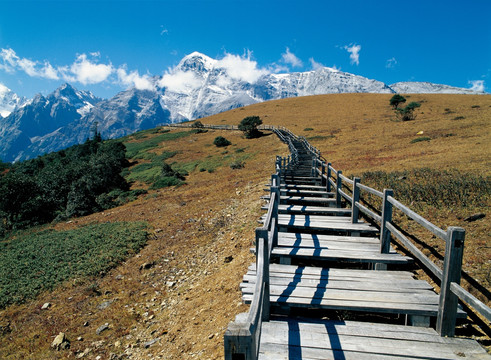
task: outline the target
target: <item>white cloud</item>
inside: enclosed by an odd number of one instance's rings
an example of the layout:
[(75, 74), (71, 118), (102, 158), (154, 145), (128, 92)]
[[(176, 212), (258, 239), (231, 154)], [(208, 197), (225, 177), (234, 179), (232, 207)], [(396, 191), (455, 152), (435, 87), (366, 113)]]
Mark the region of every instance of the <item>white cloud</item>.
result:
[(484, 80), (473, 80), (468, 83), (472, 85), (470, 89), (474, 91), (483, 92), (485, 91)]
[(172, 70), (168, 70), (163, 76), (161, 80), (157, 83), (161, 87), (165, 87), (169, 90), (173, 92), (185, 93), (194, 90), (202, 85), (202, 81), (198, 78), (192, 72), (178, 71), (173, 72)]
[(133, 71), (132, 70), (129, 74), (124, 67), (117, 68), (117, 74), (119, 82), (126, 86), (130, 87), (134, 86), (137, 90), (154, 90), (155, 86), (151, 80), (149, 75), (140, 76), (137, 70)]
[(0, 54), (0, 59), (3, 63), (0, 63), (0, 69), (2, 69), (9, 73), (11, 73), (15, 72), (15, 69), (19, 60), (19, 57), (18, 57), (13, 49), (1, 49)]
[(15, 73), (16, 70), (20, 70), (24, 72), (28, 75), (32, 77), (38, 77), (58, 80), (59, 78), (58, 72), (50, 63), (46, 61), (42, 65), (40, 62), (31, 60), (26, 58), (21, 58), (17, 55), (13, 49), (2, 49), (0, 52), (0, 59), (3, 63), (0, 63), (0, 69), (2, 69), (9, 73)]
[(282, 53), (282, 62), (283, 62), (292, 66), (293, 67), (301, 67), (303, 66), (303, 62), (294, 54), (291, 52), (290, 51), (290, 50), (287, 46), (286, 51), (283, 55)]
[(394, 58), (396, 57), (391, 57), (393, 58), (388, 59), (386, 63), (386, 68), (394, 68), (397, 64), (398, 63), (396, 59)]
[(309, 60), (311, 64), (313, 70), (317, 70), (322, 68), (325, 67), (324, 65), (320, 63), (315, 61), (314, 58), (310, 58)]
[(350, 54), (351, 65), (352, 64), (360, 65), (359, 64), (359, 53), (361, 49), (361, 45), (351, 44), (349, 45), (351, 46), (344, 46), (344, 49), (348, 51)]
[(281, 65), (274, 63), (273, 63), (268, 66), (269, 72), (278, 74), (279, 73), (287, 73), (291, 70), (285, 65)]
[(169, 33), (168, 29), (164, 28), (164, 26), (162, 25), (160, 26), (161, 30), (160, 35), (162, 35), (162, 36)]
[(255, 83), (260, 77), (270, 72), (264, 69), (258, 69), (256, 61), (251, 60), (251, 54), (249, 51), (246, 56), (242, 56), (230, 54), (227, 53), (223, 59), (217, 61), (216, 66), (218, 68), (224, 68), (226, 72), (229, 77), (235, 80), (243, 81), (251, 83)]
[(82, 54), (77, 57), (75, 62), (70, 66), (70, 71), (74, 76), (77, 81), (85, 85), (99, 83), (107, 80), (109, 76), (113, 73), (114, 69), (111, 63), (110, 65), (103, 64), (98, 64), (88, 59), (86, 54)]

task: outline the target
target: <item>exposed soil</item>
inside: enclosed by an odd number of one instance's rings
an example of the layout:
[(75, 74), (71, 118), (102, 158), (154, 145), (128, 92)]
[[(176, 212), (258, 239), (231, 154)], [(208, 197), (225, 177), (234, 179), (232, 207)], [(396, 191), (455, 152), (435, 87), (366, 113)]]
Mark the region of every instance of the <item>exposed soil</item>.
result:
[[(233, 170), (224, 165), (211, 173), (196, 170), (190, 173), (184, 186), (151, 191), (130, 204), (53, 226), (60, 230), (100, 222), (145, 220), (149, 223), (151, 235), (147, 246), (138, 254), (100, 278), (71, 280), (55, 291), (42, 294), (37, 300), (0, 311), (0, 359), (62, 359), (67, 358), (98, 359), (215, 359), (223, 357), (223, 333), (237, 313), (247, 311), (248, 307), (242, 304), (239, 284), (246, 269), (254, 259), (249, 250), (252, 245), (262, 202), (260, 197), (273, 169), (274, 155), (287, 155), (287, 148), (274, 135), (246, 141), (239, 132), (211, 131), (178, 140), (161, 150), (179, 150), (173, 161), (182, 162), (217, 154), (222, 151), (211, 145), (216, 136), (221, 135), (232, 141), (230, 152), (237, 148), (245, 148), (251, 155), (243, 169)], [(291, 99), (271, 102), (238, 109), (201, 120), (210, 124), (237, 124), (246, 116), (259, 115), (266, 124), (287, 126), (298, 135), (325, 137), (311, 140), (334, 165), (348, 174), (372, 169), (389, 170), (427, 166), (442, 169), (454, 168), (490, 175), (490, 138), (491, 96), (472, 96), (412, 95), (411, 101), (425, 100), (415, 122), (393, 123), (388, 95), (348, 94)], [(465, 259), (464, 269), (475, 276), (489, 290), (485, 277), (490, 265), (490, 213), (485, 218), (464, 226), (467, 230), (466, 246), (473, 249)], [(444, 212), (429, 214), (430, 219), (440, 226), (460, 225), (465, 214)], [(69, 350), (51, 350), (50, 344), (59, 332), (64, 332), (71, 343)], [(435, 138), (428, 143), (409, 144), (421, 129)], [(109, 328), (96, 335), (96, 329), (107, 323)], [(52, 305), (46, 310), (40, 310), (46, 301)], [(451, 108), (455, 113), (446, 116), (445, 108)], [(465, 116), (460, 120), (451, 120), (458, 116)], [(456, 135), (444, 137), (439, 133)], [(304, 131), (308, 126), (315, 130)], [(481, 108), (471, 108), (478, 103)]]

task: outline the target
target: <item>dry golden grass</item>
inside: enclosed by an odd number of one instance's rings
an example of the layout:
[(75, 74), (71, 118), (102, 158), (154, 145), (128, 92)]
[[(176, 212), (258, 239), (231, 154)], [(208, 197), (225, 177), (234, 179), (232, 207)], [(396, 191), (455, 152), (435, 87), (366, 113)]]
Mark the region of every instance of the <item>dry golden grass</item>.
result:
[[(238, 313), (247, 309), (240, 301), (239, 281), (253, 258), (249, 251), (260, 211), (260, 197), (273, 169), (274, 154), (287, 154), (287, 148), (274, 136), (266, 136), (259, 139), (245, 140), (239, 132), (209, 131), (165, 143), (158, 151), (180, 151), (167, 162), (202, 164), (206, 159), (216, 159), (243, 147), (247, 156), (245, 169), (233, 170), (226, 164), (216, 168), (213, 173), (199, 171), (200, 164), (189, 175), (184, 186), (153, 191), (124, 206), (56, 225), (59, 230), (96, 222), (147, 220), (152, 229), (151, 239), (141, 253), (128, 260), (102, 278), (70, 281), (58, 290), (41, 295), (37, 300), (0, 311), (0, 359), (50, 359), (73, 358), (87, 349), (91, 351), (82, 358), (118, 358), (123, 354), (131, 354), (131, 359), (215, 359), (223, 356), (222, 336), (228, 323)], [(457, 169), (489, 175), (491, 96), (411, 95), (408, 101), (424, 101), (415, 122), (393, 122), (394, 115), (388, 104), (390, 95), (342, 94), (280, 100), (237, 109), (200, 120), (206, 124), (237, 124), (246, 116), (259, 115), (265, 124), (286, 126), (299, 135), (325, 137), (311, 141), (334, 166), (347, 174), (358, 174), (367, 170), (398, 170), (428, 166), (438, 169)], [(427, 215), (440, 226), (462, 225), (468, 230), (467, 247), (474, 246), (471, 239), (475, 236), (482, 246), (489, 247), (489, 215), (480, 222), (465, 224), (448, 210)], [(52, 339), (62, 330), (72, 342), (69, 350), (57, 352), (49, 349)], [(233, 145), (225, 149), (210, 145), (218, 134), (230, 139)], [(420, 130), (433, 139), (428, 142), (410, 144)], [(482, 250), (473, 254), (473, 261), (490, 260)], [(95, 330), (104, 323), (109, 323), (109, 329), (97, 336)], [(114, 301), (102, 311), (96, 307), (108, 299)], [(140, 270), (142, 263), (156, 262), (152, 269)], [(144, 343), (157, 337), (161, 340), (145, 349)], [(45, 301), (53, 304), (49, 310), (39, 310)], [(232, 262), (224, 261), (228, 256), (233, 256)], [(314, 131), (303, 131), (310, 126)], [(464, 119), (452, 120), (461, 115)]]

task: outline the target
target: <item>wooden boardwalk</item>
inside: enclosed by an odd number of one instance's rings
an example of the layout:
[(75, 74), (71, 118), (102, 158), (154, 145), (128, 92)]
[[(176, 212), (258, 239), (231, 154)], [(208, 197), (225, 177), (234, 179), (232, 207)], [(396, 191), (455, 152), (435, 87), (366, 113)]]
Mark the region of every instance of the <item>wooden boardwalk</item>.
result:
[[(289, 140), (290, 147), (294, 148), (297, 161), (285, 167), (271, 184), (272, 194), (262, 197), (268, 201), (277, 201), (275, 206), (270, 203), (263, 208), (269, 211), (259, 220), (273, 229), (265, 233), (264, 246), (258, 243), (255, 251), (269, 261), (269, 265), (251, 264), (240, 285), (244, 302), (256, 307), (261, 306), (257, 320), (260, 328), (246, 327), (255, 345), (254, 352), (233, 348), (242, 341), (235, 338), (242, 332), (233, 327), (246, 323), (242, 314), (230, 326), (225, 338), (226, 358), (231, 359), (450, 359), (490, 359), (483, 348), (473, 340), (443, 337), (434, 329), (429, 327), (439, 315), (440, 297), (426, 281), (415, 279), (412, 272), (407, 271), (407, 265), (413, 263), (413, 258), (398, 253), (389, 245), (383, 250), (380, 229), (370, 223), (353, 218), (352, 209), (340, 207), (339, 195), (332, 191), (329, 181), (312, 170), (313, 155), (303, 142), (293, 138)], [(367, 318), (386, 318), (391, 323), (379, 323), (308, 317), (309, 314), (349, 314), (356, 318), (361, 313)], [(254, 303), (258, 291), (266, 291), (261, 304)], [(458, 306), (455, 317), (466, 318), (466, 313)], [(243, 356), (230, 357), (227, 349)], [(256, 236), (257, 243), (264, 240)], [(270, 214), (272, 208), (277, 214)], [(234, 345), (229, 341), (239, 341)]]

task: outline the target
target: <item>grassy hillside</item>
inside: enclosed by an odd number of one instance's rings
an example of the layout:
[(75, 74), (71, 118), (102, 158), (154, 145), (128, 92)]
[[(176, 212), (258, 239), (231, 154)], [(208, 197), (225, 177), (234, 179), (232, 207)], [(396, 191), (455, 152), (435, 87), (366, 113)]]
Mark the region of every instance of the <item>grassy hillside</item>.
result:
[[(146, 246), (137, 254), (102, 276), (74, 277), (52, 291), (42, 293), (36, 300), (0, 311), (0, 359), (32, 358), (41, 359), (62, 359), (69, 355), (84, 358), (119, 358), (124, 354), (131, 355), (131, 359), (214, 359), (222, 356), (222, 336), (228, 322), (248, 308), (240, 303), (239, 281), (253, 258), (249, 252), (262, 203), (260, 197), (273, 168), (274, 154), (287, 155), (287, 148), (273, 135), (247, 141), (240, 132), (212, 131), (198, 134), (189, 130), (160, 128), (135, 134), (124, 139), (133, 164), (126, 176), (133, 184), (133, 189), (149, 189), (146, 193), (126, 205), (51, 226), (56, 231), (68, 231), (90, 224), (145, 221), (150, 228)], [(246, 116), (259, 115), (266, 124), (287, 126), (296, 134), (305, 136), (322, 151), (323, 156), (346, 174), (362, 174), (367, 171), (407, 171), (412, 183), (418, 184), (418, 169), (428, 167), (435, 171), (458, 169), (462, 175), (490, 176), (490, 136), (491, 96), (429, 95), (412, 95), (407, 101), (421, 101), (416, 120), (409, 122), (397, 122), (389, 103), (390, 95), (342, 94), (280, 100), (237, 109), (200, 120), (206, 124), (237, 124)], [(420, 212), (444, 228), (451, 225), (464, 226), (467, 232), (464, 268), (490, 290), (489, 216), (470, 224), (462, 220), (473, 212), (487, 212), (490, 194), (486, 198), (467, 207), (422, 205)], [(160, 180), (163, 160), (179, 173), (187, 174), (181, 185), (161, 188), (152, 186)], [(70, 349), (58, 352), (50, 349), (51, 340), (60, 332), (65, 332), (72, 343)], [(232, 141), (229, 147), (217, 147), (212, 143), (218, 135)], [(109, 328), (98, 335), (96, 329), (107, 323)], [(52, 304), (47, 310), (40, 310), (45, 302)], [(245, 164), (243, 168), (231, 169), (237, 163)], [(424, 241), (431, 242), (426, 235), (421, 234)], [(422, 136), (430, 139), (413, 142)], [(439, 251), (442, 244), (433, 244)]]

